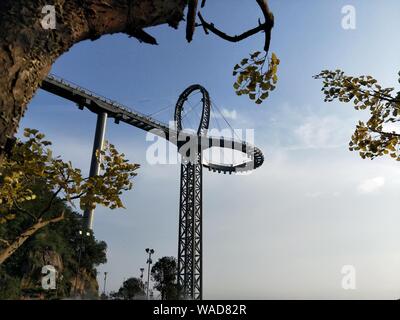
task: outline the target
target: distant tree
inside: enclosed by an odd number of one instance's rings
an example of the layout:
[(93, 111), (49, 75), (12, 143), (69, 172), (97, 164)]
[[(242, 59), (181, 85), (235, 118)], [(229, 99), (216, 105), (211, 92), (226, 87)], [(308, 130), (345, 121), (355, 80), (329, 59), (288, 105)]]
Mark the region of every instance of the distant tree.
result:
[(103, 293), (100, 295), (100, 300), (108, 300), (109, 298), (109, 296), (107, 294)]
[(365, 122), (360, 120), (357, 125), (354, 133), (351, 138), (349, 145), (351, 151), (358, 151), (360, 155), (363, 159), (373, 159), (379, 156), (387, 155), (400, 162), (400, 129), (399, 125), (400, 119), (400, 91), (395, 93), (394, 88), (385, 88), (378, 84), (378, 81), (371, 76), (358, 76), (360, 77), (347, 76), (343, 71), (339, 70), (332, 71), (324, 70), (314, 78), (323, 80), (323, 86), (322, 90), (325, 96), (325, 102), (330, 102), (336, 100), (347, 103), (353, 103), (355, 110), (364, 110), (369, 112), (369, 119)]
[[(64, 219), (56, 224), (43, 227), (33, 235), (11, 256), (0, 266), (0, 299), (18, 299), (24, 297), (35, 297), (40, 296), (44, 299), (58, 299), (65, 298), (78, 293), (84, 296), (96, 297), (97, 293), (96, 270), (97, 266), (106, 262), (106, 243), (102, 241), (97, 241), (93, 235), (82, 237), (79, 232), (84, 226), (80, 215), (72, 210), (66, 203), (55, 199), (54, 208), (65, 212)], [(0, 237), (15, 237), (30, 223), (29, 218), (18, 214), (15, 219), (6, 224), (0, 225)], [(52, 264), (57, 270), (57, 290), (43, 290), (41, 283), (41, 269), (46, 264)], [(81, 285), (77, 290), (75, 286), (77, 278)], [(51, 197), (52, 193), (48, 193), (42, 197)]]
[[(101, 174), (94, 177), (84, 178), (80, 169), (74, 168), (70, 162), (65, 162), (58, 157), (53, 157), (52, 152), (48, 147), (51, 143), (45, 140), (43, 135), (36, 130), (26, 129), (24, 135), (27, 141), (17, 141), (11, 153), (0, 166), (0, 224), (8, 223), (20, 214), (29, 220), (24, 229), (12, 238), (0, 238), (0, 265), (18, 249), (26, 240), (43, 227), (63, 220), (65, 216), (63, 209), (55, 209), (54, 202), (61, 201), (74, 205), (74, 200), (78, 201), (82, 210), (93, 208), (98, 204), (114, 209), (124, 207), (120, 197), (123, 191), (131, 189), (133, 185), (131, 180), (135, 176), (138, 165), (128, 163), (124, 155), (119, 153), (112, 144), (107, 144), (104, 151), (98, 152), (98, 159), (101, 163)], [(51, 193), (50, 197), (45, 195)]]
[(155, 282), (154, 288), (158, 290), (161, 294), (161, 300), (174, 300), (178, 299), (177, 276), (177, 263), (176, 258), (172, 257), (162, 257), (155, 263), (151, 270), (152, 277)]
[[(235, 73), (238, 77), (234, 87), (238, 94), (246, 94), (258, 104), (268, 96), (268, 91), (273, 90), (276, 79), (276, 59), (268, 59), (272, 29), (274, 25), (274, 17), (266, 0), (254, 0), (260, 8), (263, 20), (259, 19), (255, 27), (234, 36), (227, 34), (205, 19), (198, 9), (205, 6), (207, 0), (202, 0), (200, 5), (199, 0), (151, 0), (143, 1), (121, 0), (74, 0), (49, 2), (33, 0), (1, 0), (0, 5), (0, 60), (2, 64), (0, 70), (0, 161), (13, 141), (13, 137), (29, 102), (59, 56), (66, 52), (77, 43), (86, 40), (95, 40), (106, 34), (123, 33), (144, 43), (155, 45), (158, 41), (143, 29), (165, 24), (177, 29), (184, 16), (184, 12), (187, 6), (186, 31), (186, 38), (188, 42), (192, 41), (195, 28), (201, 28), (207, 34), (212, 33), (225, 41), (238, 42), (260, 33), (266, 35), (263, 43), (264, 55), (256, 54), (249, 59), (244, 59), (240, 66), (235, 67)], [(227, 1), (223, 11), (228, 12), (231, 2)]]
[(131, 300), (135, 298), (142, 297), (146, 294), (144, 292), (142, 283), (140, 279), (132, 277), (124, 281), (122, 286), (120, 288), (117, 293), (112, 293), (111, 296), (116, 299)]

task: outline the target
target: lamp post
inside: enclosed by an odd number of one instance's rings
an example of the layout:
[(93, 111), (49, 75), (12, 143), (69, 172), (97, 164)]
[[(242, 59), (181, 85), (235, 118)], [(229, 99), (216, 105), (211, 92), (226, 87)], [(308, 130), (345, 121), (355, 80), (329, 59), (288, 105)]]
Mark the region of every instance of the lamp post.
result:
[[(74, 287), (74, 294), (76, 297), (77, 289), (77, 280), (80, 273), (81, 256), (84, 242), (84, 235), (82, 230), (79, 230), (79, 234), (81, 238), (80, 247), (79, 245), (78, 252), (79, 250), (78, 258), (78, 262), (76, 275)], [(86, 236), (90, 236), (90, 232), (86, 230), (85, 234)]]
[(146, 294), (148, 300), (149, 298), (149, 290), (150, 274), (150, 267), (152, 263), (151, 256), (155, 251), (152, 249), (146, 248), (145, 250), (149, 255), (147, 262), (148, 266), (148, 273), (147, 288), (147, 292)]
[(106, 286), (107, 276), (108, 272), (104, 272), (104, 280), (103, 293), (104, 297), (106, 294)]
[(144, 290), (143, 276), (144, 276), (144, 268), (140, 268), (141, 276), (140, 274), (141, 284), (141, 285)]

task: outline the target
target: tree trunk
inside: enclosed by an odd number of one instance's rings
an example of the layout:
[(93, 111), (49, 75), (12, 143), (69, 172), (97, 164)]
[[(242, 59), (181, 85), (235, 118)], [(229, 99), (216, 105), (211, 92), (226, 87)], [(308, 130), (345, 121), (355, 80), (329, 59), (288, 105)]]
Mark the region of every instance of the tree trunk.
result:
[(0, 265), (14, 253), (18, 248), (22, 246), (23, 243), (39, 230), (51, 223), (55, 223), (60, 221), (64, 219), (64, 214), (60, 215), (62, 216), (48, 220), (42, 221), (44, 220), (39, 219), (39, 221), (35, 224), (26, 230), (12, 242), (9, 246), (4, 249), (0, 251)]
[[(186, 0), (55, 0), (51, 1), (43, 0), (0, 0), (0, 162), (18, 128), (18, 124), (25, 112), (27, 106), (41, 82), (48, 74), (54, 61), (62, 54), (69, 50), (74, 44), (87, 39), (94, 40), (105, 34), (124, 33), (137, 38), (142, 41), (155, 44), (155, 39), (144, 32), (143, 28), (167, 23), (176, 29), (183, 16), (183, 12), (187, 2)], [(56, 29), (44, 29), (41, 22), (46, 15), (42, 10), (47, 3), (55, 6), (56, 16)]]

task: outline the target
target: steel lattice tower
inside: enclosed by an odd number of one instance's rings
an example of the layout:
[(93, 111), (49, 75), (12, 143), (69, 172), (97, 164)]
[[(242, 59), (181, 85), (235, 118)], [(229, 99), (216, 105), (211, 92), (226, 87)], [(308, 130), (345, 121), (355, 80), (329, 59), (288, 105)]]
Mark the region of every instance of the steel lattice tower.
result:
[(180, 206), (179, 226), (178, 271), (178, 285), (184, 298), (185, 297), (195, 299), (202, 299), (202, 164), (197, 164), (187, 163), (181, 165)]
[(180, 189), (179, 228), (178, 251), (178, 288), (180, 292), (180, 296), (185, 299), (202, 300), (202, 149), (200, 145), (201, 137), (204, 137), (207, 133), (210, 117), (210, 101), (208, 92), (201, 85), (192, 85), (179, 96), (175, 111), (175, 119), (178, 135), (182, 136), (182, 112), (186, 100), (191, 93), (198, 90), (201, 92), (203, 106), (202, 113), (196, 139), (195, 140), (179, 139), (184, 141), (184, 145), (189, 143), (189, 150), (182, 154)]

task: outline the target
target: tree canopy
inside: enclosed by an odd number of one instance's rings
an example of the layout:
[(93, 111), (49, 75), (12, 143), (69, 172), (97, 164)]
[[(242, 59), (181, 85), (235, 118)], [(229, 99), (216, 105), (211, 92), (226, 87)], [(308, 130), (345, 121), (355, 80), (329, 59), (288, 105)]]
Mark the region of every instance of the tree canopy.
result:
[(129, 300), (143, 298), (145, 295), (143, 284), (140, 279), (133, 277), (131, 277), (123, 282), (122, 286), (120, 288), (117, 293), (112, 293), (111, 296), (116, 299)]
[[(0, 267), (0, 299), (11, 299), (32, 298), (55, 299), (67, 298), (77, 293), (85, 296), (96, 297), (98, 287), (96, 279), (96, 267), (106, 262), (106, 250), (107, 246), (105, 242), (96, 240), (93, 234), (82, 238), (79, 232), (84, 228), (81, 217), (62, 201), (56, 200), (54, 206), (60, 210), (64, 210), (65, 218), (57, 224), (44, 227), (31, 237), (4, 263)], [(0, 237), (17, 237), (21, 231), (30, 223), (24, 215), (18, 215), (6, 225), (0, 225)], [(52, 264), (57, 270), (57, 285), (55, 290), (44, 290), (41, 285), (41, 269), (46, 264)], [(47, 193), (47, 197), (51, 197), (51, 193)], [(77, 283), (78, 289), (74, 290)], [(78, 250), (82, 250), (81, 255)]]
[(154, 264), (151, 270), (151, 274), (155, 283), (153, 287), (161, 293), (161, 300), (174, 300), (178, 299), (177, 276), (177, 262), (175, 257), (162, 257)]
[[(97, 155), (101, 170), (98, 176), (84, 178), (80, 169), (74, 168), (71, 162), (65, 162), (59, 157), (54, 157), (50, 148), (51, 142), (44, 139), (45, 135), (33, 129), (26, 129), (24, 134), (25, 140), (18, 140), (10, 154), (0, 166), (0, 224), (6, 224), (20, 215), (24, 216), (29, 222), (18, 236), (1, 239), (3, 247), (0, 251), (0, 264), (16, 251), (32, 234), (51, 223), (60, 222), (64, 217), (64, 210), (53, 206), (56, 200), (75, 206), (75, 201), (79, 201), (80, 209), (94, 208), (98, 203), (112, 209), (124, 207), (120, 197), (123, 192), (129, 190), (133, 187), (132, 179), (140, 165), (129, 163), (124, 154), (120, 154), (112, 144), (107, 144), (103, 151), (98, 151)], [(50, 192), (51, 196), (47, 196)]]

